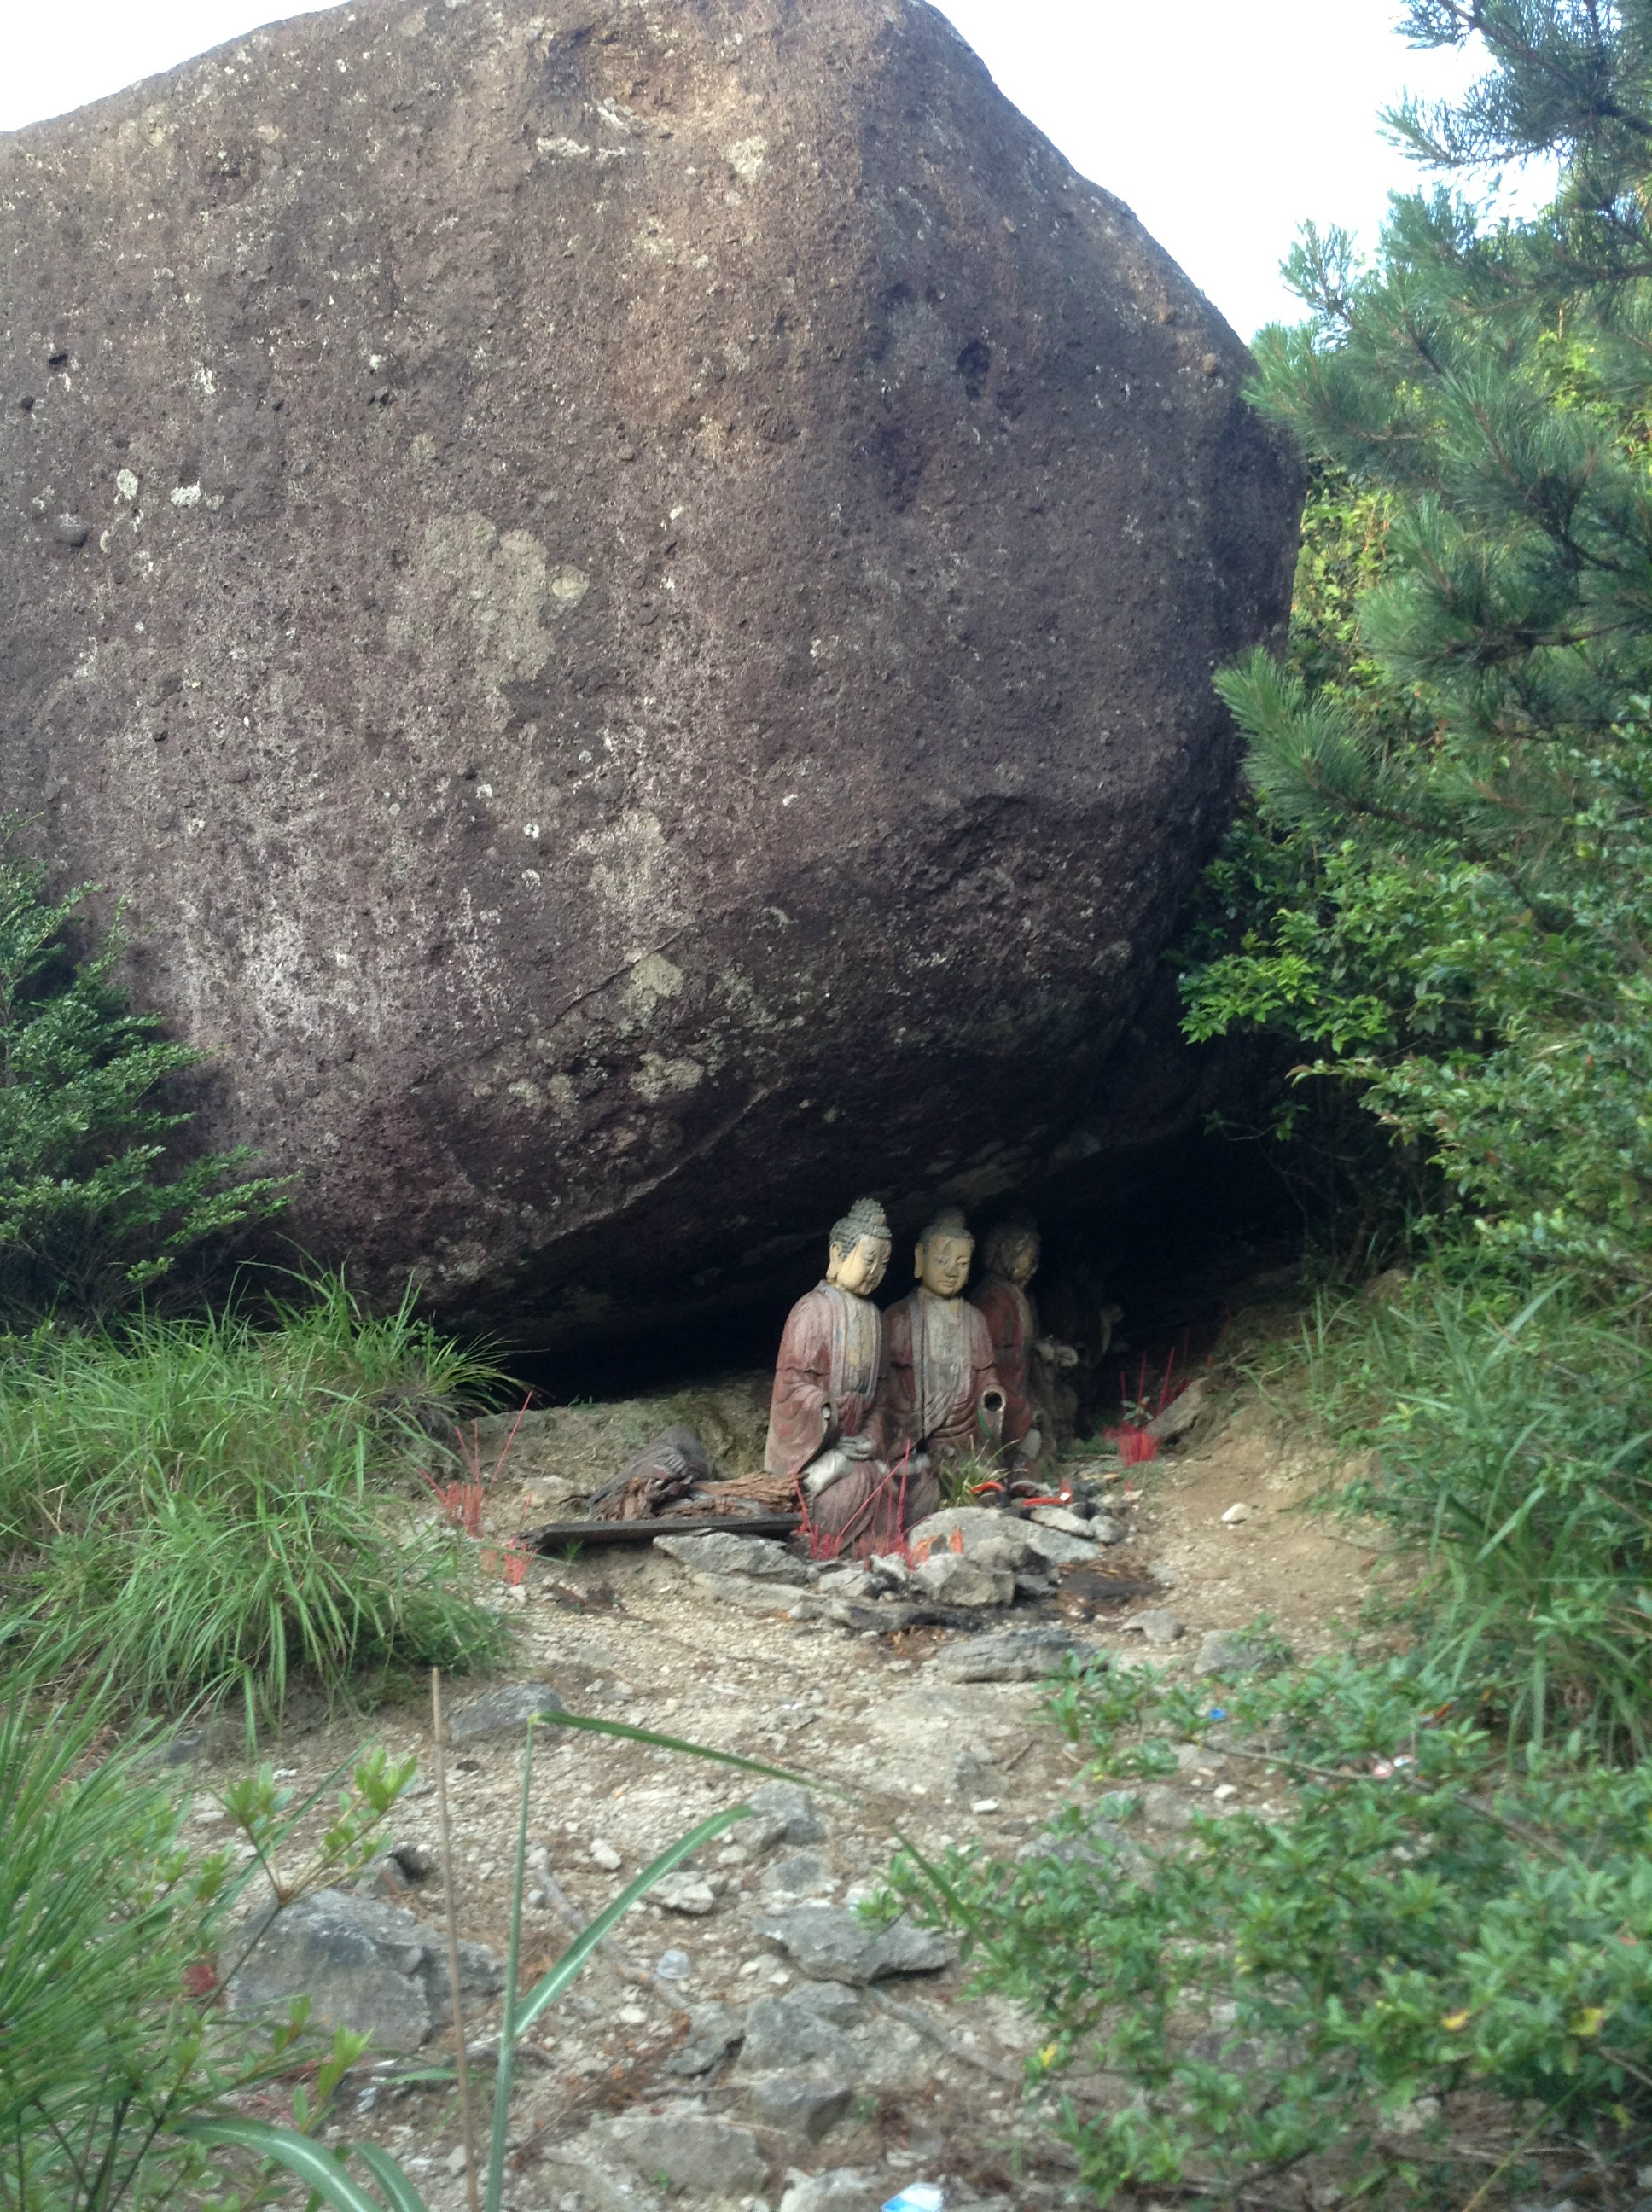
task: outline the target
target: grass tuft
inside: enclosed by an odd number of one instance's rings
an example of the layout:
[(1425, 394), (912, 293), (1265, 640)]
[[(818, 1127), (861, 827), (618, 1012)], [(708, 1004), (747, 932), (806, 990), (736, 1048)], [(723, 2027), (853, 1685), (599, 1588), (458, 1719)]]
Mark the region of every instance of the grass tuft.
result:
[(109, 1677), (124, 1698), (174, 1712), (239, 1700), (251, 1724), (278, 1717), (300, 1672), (331, 1697), (393, 1669), (473, 1667), (501, 1655), (506, 1631), (474, 1595), (473, 1552), (460, 1536), (428, 1528), (414, 1511), (414, 1447), (428, 1455), (423, 1424), (491, 1379), (485, 1362), (446, 1346), (404, 1305), (389, 1317), (366, 1316), (335, 1277), (264, 1330), (231, 1315), (189, 1322), (141, 1322), (118, 1331), (0, 1340), (0, 1554), (25, 1633), (64, 1666)]
[(1431, 1269), (1390, 1303), (1323, 1310), (1304, 1339), (1309, 1401), (1347, 1443), (1373, 1450), (1373, 1469), (1344, 1492), (1344, 1504), (1387, 1520), (1406, 1540), (1424, 1548), (1433, 1568), (1413, 1607), (1434, 1662), (1461, 1688), (1476, 1683), (1513, 1743), (1540, 1745), (1579, 1725), (1601, 1749), (1644, 1753), (1652, 1744), (1652, 1352), (1633, 1314), (1614, 1313), (1561, 1279), (1522, 1303), (1500, 1275), (1461, 1264), (1455, 1274)]

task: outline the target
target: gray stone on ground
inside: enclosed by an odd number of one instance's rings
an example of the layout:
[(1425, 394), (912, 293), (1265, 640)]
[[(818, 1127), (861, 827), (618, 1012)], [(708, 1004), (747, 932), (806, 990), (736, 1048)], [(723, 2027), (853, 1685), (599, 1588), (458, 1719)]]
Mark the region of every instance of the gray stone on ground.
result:
[(871, 1597), (878, 1588), (872, 1575), (865, 1568), (856, 1565), (845, 1565), (823, 1571), (818, 1578), (816, 1587), (820, 1596), (853, 1599)]
[(1084, 1524), (1086, 1534), (1095, 1543), (1109, 1547), (1123, 1541), (1128, 1533), (1126, 1524), (1103, 1510), (1096, 1515)]
[(980, 1565), (1005, 1570), (1016, 1576), (1033, 1565), (1043, 1564), (1042, 1556), (1012, 1523), (1003, 1534), (978, 1540), (966, 1553), (969, 1559)]
[(947, 1771), (945, 1791), (948, 1797), (956, 1802), (969, 1802), (999, 1794), (1004, 1784), (1004, 1775), (975, 1747), (964, 1747), (954, 1753)]
[(905, 1589), (909, 1584), (913, 1570), (898, 1553), (876, 1554), (865, 1565), (876, 1587), (882, 1590), (898, 1592)]
[[(659, 2200), (635, 2176), (616, 2171), (611, 2146), (592, 2129), (564, 2144), (543, 2143), (534, 2153), (535, 2174), (548, 2194), (541, 2202), (579, 2207), (579, 2212), (653, 2212)], [(463, 2190), (441, 2200), (446, 2205), (462, 2206), (466, 2200)]]
[(882, 1928), (867, 1924), (852, 1907), (801, 1905), (759, 1917), (753, 1923), (755, 1934), (781, 1948), (805, 1975), (859, 1987), (890, 1977), (938, 1972), (953, 1963), (953, 1949), (937, 1932), (915, 1926), (904, 1915)]
[(1141, 1793), (1142, 1816), (1149, 1826), (1179, 1832), (1190, 1826), (1195, 1816), (1194, 1807), (1172, 1785), (1162, 1784), (1150, 1786)]
[(1055, 1670), (1071, 1654), (1088, 1657), (1099, 1656), (1097, 1647), (1081, 1644), (1063, 1628), (1043, 1626), (1006, 1630), (986, 1635), (964, 1637), (938, 1648), (926, 1664), (926, 1674), (947, 1682), (1020, 1682), (1039, 1680)]
[(792, 1612), (796, 1602), (814, 1608), (817, 1602), (811, 1597), (799, 1601), (794, 1587), (776, 1579), (743, 1575), (695, 1574), (692, 1578), (692, 1588), (701, 1595), (746, 1611), (769, 1614), (780, 1611)]
[(505, 1686), (475, 1698), (452, 1713), (447, 1721), (448, 1739), (454, 1746), (525, 1732), (531, 1721), (546, 1719), (566, 1710), (562, 1699), (543, 1682)]
[(809, 1598), (787, 1609), (793, 1620), (827, 1619), (855, 1633), (869, 1632), (887, 1636), (919, 1624), (926, 1617), (924, 1605), (900, 1602), (889, 1595), (869, 1601), (833, 1597), (820, 1599)]
[(732, 1833), (734, 1840), (757, 1852), (782, 1839), (797, 1846), (824, 1842), (828, 1828), (816, 1808), (813, 1795), (801, 1785), (774, 1781), (761, 1785), (748, 1794), (745, 1802), (750, 1807), (753, 1817), (737, 1825)]
[(1091, 1537), (1090, 1520), (1066, 1507), (1056, 1505), (1041, 1505), (1031, 1508), (1031, 1520), (1035, 1525), (1086, 1539)]
[(850, 2027), (865, 2019), (867, 2001), (859, 1990), (841, 1983), (803, 1981), (785, 1993), (781, 2001), (838, 2027)]
[(716, 1895), (707, 1879), (679, 1869), (662, 1877), (647, 1893), (649, 1900), (667, 1911), (701, 1917), (715, 1911)]
[(1167, 1647), (1175, 1643), (1186, 1633), (1186, 1624), (1174, 1613), (1167, 1610), (1155, 1609), (1140, 1613), (1123, 1625), (1127, 1632), (1140, 1634), (1149, 1644)]
[(973, 1559), (983, 1545), (1006, 1540), (1024, 1544), (1029, 1554), (1053, 1566), (1094, 1561), (1102, 1543), (1121, 1540), (1126, 1530), (1103, 1515), (1083, 1524), (1087, 1534), (1079, 1536), (1002, 1511), (987, 1508), (950, 1506), (925, 1519), (909, 1533), (914, 1549), (928, 1545), (932, 1559), (949, 1551), (955, 1533), (962, 1537), (964, 1558)]
[(745, 2026), (739, 2008), (720, 2004), (693, 2008), (688, 2038), (663, 2064), (662, 2072), (677, 2077), (692, 2077), (710, 2072), (739, 2046)]
[(766, 2178), (767, 2162), (751, 2130), (695, 2111), (661, 2113), (641, 2112), (623, 2114), (592, 2133), (605, 2137), (616, 2154), (640, 2174), (650, 2179), (663, 2175), (671, 2189), (697, 2192), (716, 2197), (739, 2197), (759, 2193)]
[(1196, 1425), (1212, 1401), (1211, 1384), (1206, 1376), (1197, 1376), (1146, 1425), (1146, 1433), (1161, 1443), (1174, 1443), (1186, 1437)]
[(841, 2081), (825, 2076), (772, 2074), (752, 2077), (744, 2086), (741, 2105), (756, 2124), (801, 2142), (816, 2142), (847, 2114), (853, 2100), (853, 2089)]
[(764, 1872), (762, 1886), (765, 1892), (778, 1892), (798, 1899), (828, 1893), (832, 1887), (832, 1878), (826, 1856), (819, 1850), (805, 1850), (791, 1854), (772, 1863)]
[(663, 1534), (655, 1538), (653, 1547), (698, 1574), (719, 1577), (743, 1577), (806, 1588), (812, 1579), (807, 1565), (777, 1541), (715, 1531), (701, 1534)]
[(856, 2070), (855, 2048), (841, 2023), (823, 2016), (805, 2000), (806, 1989), (758, 2001), (747, 2014), (738, 2071), (762, 2075), (815, 2071), (853, 2079)]
[(1277, 1655), (1254, 1644), (1237, 1632), (1213, 1631), (1204, 1636), (1192, 1669), (1196, 1675), (1234, 1677), (1267, 1669), (1283, 1655)]
[(1006, 1606), (1013, 1601), (1015, 1589), (1013, 1572), (945, 1550), (933, 1554), (915, 1571), (912, 1583), (922, 1595), (938, 1604), (973, 1609)]
[(811, 2175), (793, 2172), (787, 2175), (787, 2184), (780, 2199), (779, 2212), (875, 2212), (899, 2185), (884, 2177), (875, 2176), (858, 2168), (838, 2168)]
[[(343, 2026), (369, 2035), (375, 2052), (412, 2051), (451, 2019), (451, 1997), (445, 1935), (409, 1912), (372, 1899), (325, 1890), (277, 1912), (268, 1907), (248, 1925), (249, 1935), (260, 1918), (264, 1924), (249, 1955), (228, 1987), (230, 2016), (252, 2020), (286, 2012), (294, 1996), (310, 1997), (312, 2025), (328, 2031)], [(498, 1994), (505, 1980), (501, 1962), (486, 1945), (460, 1942), (460, 1990), (467, 2011), (479, 2007)]]
[[(1022, 1846), (1016, 1854), (1018, 1863), (1049, 1857), (1064, 1866), (1083, 1866), (1135, 1881), (1151, 1873), (1151, 1862), (1126, 1834), (1112, 1811), (1128, 1818), (1138, 1809), (1139, 1800), (1128, 1793), (1111, 1793), (1080, 1822), (1045, 1831)], [(1127, 1805), (1118, 1802), (1121, 1795), (1130, 1797)]]

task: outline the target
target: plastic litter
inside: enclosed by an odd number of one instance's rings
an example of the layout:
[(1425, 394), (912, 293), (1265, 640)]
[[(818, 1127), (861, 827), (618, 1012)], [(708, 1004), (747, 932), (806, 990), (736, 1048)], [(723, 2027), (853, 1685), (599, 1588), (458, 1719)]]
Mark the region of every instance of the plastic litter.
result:
[(690, 1978), (692, 1972), (691, 1961), (688, 1954), (679, 1948), (670, 1948), (662, 1954), (655, 1970), (661, 1979), (668, 1981), (681, 1981)]
[(1208, 1710), (1207, 1718), (1213, 1722), (1225, 1722), (1230, 1717), (1228, 1710), (1218, 1707), (1213, 1707)]
[(909, 2184), (882, 2206), (882, 2212), (944, 2212), (944, 2193), (938, 2185), (925, 2183)]

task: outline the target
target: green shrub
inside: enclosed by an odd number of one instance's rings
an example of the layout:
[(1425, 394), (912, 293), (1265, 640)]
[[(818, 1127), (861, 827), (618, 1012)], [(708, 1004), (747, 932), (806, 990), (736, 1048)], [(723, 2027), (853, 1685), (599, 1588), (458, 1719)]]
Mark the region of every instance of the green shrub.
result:
[(1431, 1571), (1406, 1608), (1435, 1664), (1460, 1693), (1473, 1686), (1514, 1742), (1541, 1745), (1583, 1721), (1597, 1751), (1652, 1747), (1652, 1353), (1634, 1312), (1612, 1312), (1561, 1279), (1528, 1299), (1486, 1265), (1472, 1263), (1429, 1268), (1403, 1293), (1376, 1309), (1359, 1302), (1321, 1312), (1302, 1346), (1309, 1404), (1347, 1448), (1369, 1448), (1376, 1466), (1339, 1497), (1342, 1510), (1373, 1512), (1427, 1557)]
[[(319, 2055), (323, 2100), (362, 2046), (357, 2038), (295, 2051), (308, 2012), (301, 2003), (271, 2040), (225, 2021), (216, 1999), (216, 1975), (233, 1972), (241, 1881), (227, 1850), (192, 1863), (180, 1832), (193, 1800), (173, 1775), (146, 1764), (141, 1735), (112, 1752), (100, 1743), (109, 1714), (96, 1700), (54, 1704), (39, 1696), (28, 1673), (14, 1669), (0, 1683), (0, 2212), (135, 2212), (191, 2200), (210, 2176), (203, 2150), (176, 2132), (190, 2115)], [(411, 1760), (395, 1773), (374, 1753), (359, 1762), (323, 1845), (300, 1868), (282, 1869), (285, 1902), (359, 1870), (372, 1850), (374, 1831), (415, 1770)], [(257, 1863), (274, 1865), (297, 1814), (267, 1771), (229, 1792), (228, 1808)]]
[[(1227, 2203), (1293, 2168), (1364, 2203), (1414, 2192), (1458, 2203), (1485, 2176), (1488, 2139), (1517, 2167), (1525, 2148), (1570, 2140), (1605, 2163), (1640, 2154), (1652, 2117), (1652, 1767), (1588, 1770), (1535, 1761), (1516, 1778), (1441, 1676), (1406, 1662), (1366, 1669), (1343, 1660), (1260, 1687), (1223, 1691), (1220, 1723), (1201, 1698), (1072, 1668), (1054, 1708), (1069, 1737), (1094, 1755), (1093, 1780), (1125, 1784), (1170, 1767), (1169, 1738), (1202, 1739), (1291, 1802), (1278, 1818), (1248, 1811), (1197, 1820), (1187, 1842), (1141, 1856), (1095, 1808), (1071, 1805), (1039, 1853), (1019, 1863), (956, 1850), (941, 1867), (897, 1859), (893, 1882), (903, 1902), (963, 1933), (978, 1986), (1019, 1998), (1050, 2031), (1033, 2079), (1060, 2096), (1056, 2130), (1078, 2154), (1084, 2185), (1104, 2205), (1127, 2187), (1176, 2190), (1194, 2204)], [(1459, 2100), (1472, 2100), (1478, 2133), (1466, 2168), (1451, 2134)]]
[(268, 1329), (230, 1316), (186, 1322), (135, 1321), (118, 1331), (0, 1339), (0, 1537), (16, 1613), (64, 1665), (107, 1673), (128, 1698), (173, 1711), (239, 1697), (251, 1723), (280, 1714), (293, 1672), (301, 1669), (331, 1696), (386, 1668), (480, 1665), (501, 1655), (506, 1631), (476, 1597), (471, 1551), (460, 1537), (422, 1526), (411, 1516), (409, 1448), (419, 1437), (413, 1410), (460, 1397), (491, 1378), (487, 1365), (444, 1345), (410, 1310), (380, 1320), (362, 1316), (337, 1280)]
[(1221, 672), (1218, 687), (1247, 735), (1254, 813), (1228, 850), (1186, 949), (1189, 1034), (1255, 1029), (1294, 1048), (1297, 1079), (1353, 1088), (1382, 1130), (1425, 1159), (1491, 1239), (1526, 1260), (1584, 1264), (1606, 1280), (1643, 1285), (1652, 1274), (1652, 1051), (1648, 975), (1652, 944), (1652, 506), (1647, 500), (1652, 90), (1644, 9), (1407, 0), (1405, 30), (1418, 46), (1479, 49), (1487, 74), (1451, 106), (1388, 118), (1423, 162), (1475, 191), (1487, 166), (1538, 155), (1558, 167), (1555, 203), (1530, 222), (1493, 225), (1446, 189), (1394, 198), (1377, 257), (1363, 266), (1345, 235), (1306, 228), (1290, 269), (1308, 319), (1260, 336), (1252, 400), (1294, 436), (1316, 471), (1287, 667), (1259, 653)]
[(39, 866), (0, 853), (0, 1322), (112, 1311), (149, 1292), (187, 1258), (205, 1256), (234, 1232), (271, 1216), (284, 1204), (277, 1182), (232, 1180), (252, 1155), (246, 1149), (181, 1163), (168, 1158), (168, 1144), (192, 1116), (168, 1096), (176, 1079), (202, 1063), (203, 1054), (161, 1039), (155, 1018), (135, 1013), (111, 978), (125, 945), (116, 931), (82, 958), (70, 939), (89, 886), (53, 902)]

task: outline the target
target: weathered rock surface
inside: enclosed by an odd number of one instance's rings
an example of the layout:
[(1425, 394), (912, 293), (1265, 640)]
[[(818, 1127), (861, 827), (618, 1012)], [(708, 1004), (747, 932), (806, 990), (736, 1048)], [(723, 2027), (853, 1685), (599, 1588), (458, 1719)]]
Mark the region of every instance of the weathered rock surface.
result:
[(747, 1794), (745, 1800), (755, 1816), (732, 1832), (754, 1855), (783, 1839), (797, 1846), (823, 1842), (828, 1834), (811, 1792), (796, 1784), (775, 1782), (762, 1784)]
[(1280, 1662), (1278, 1657), (1261, 1644), (1247, 1638), (1242, 1633), (1214, 1630), (1203, 1637), (1193, 1668), (1194, 1675), (1236, 1677), (1268, 1669)]
[[(370, 2035), (375, 2053), (412, 2051), (451, 2019), (452, 1998), (444, 1936), (404, 1910), (367, 1899), (324, 1890), (273, 1917), (229, 1987), (229, 2011), (242, 2019), (284, 2014), (294, 1996), (312, 1999), (312, 2025), (328, 2029), (343, 2026)], [(503, 1966), (489, 1947), (463, 1941), (459, 1946), (461, 1998), (471, 2009), (496, 1996), (503, 1985)]]
[(742, 2102), (756, 2123), (802, 2144), (816, 2142), (842, 2119), (853, 2100), (852, 2087), (830, 2077), (769, 2075), (754, 2077), (745, 2085)]
[(756, 1918), (753, 1932), (782, 1949), (804, 1974), (859, 1987), (885, 1978), (938, 1972), (952, 1963), (954, 1954), (944, 1938), (933, 1930), (919, 1928), (903, 1915), (882, 1928), (869, 1926), (852, 1907), (803, 1905)]
[(777, 1542), (715, 1531), (701, 1534), (665, 1534), (655, 1538), (653, 1547), (698, 1574), (719, 1577), (744, 1577), (806, 1588), (811, 1580), (807, 1565)]
[(560, 1698), (544, 1683), (507, 1685), (479, 1696), (453, 1712), (447, 1724), (448, 1735), (455, 1745), (525, 1733), (532, 1722), (548, 1720), (567, 1710)]
[(672, 2189), (696, 2191), (720, 2197), (737, 2197), (751, 2194), (762, 2187), (767, 2164), (750, 2130), (693, 2111), (669, 2113), (629, 2112), (591, 2130), (593, 2136), (606, 2139), (619, 2157), (651, 2182), (663, 2175)]
[(1015, 1593), (1014, 1574), (1004, 1568), (987, 1565), (978, 1559), (947, 1551), (935, 1553), (920, 1565), (912, 1579), (922, 1595), (942, 1604), (975, 1609), (1005, 1606), (1012, 1601)]
[(926, 1675), (952, 1682), (1021, 1682), (1039, 1680), (1054, 1673), (1069, 1656), (1094, 1656), (1096, 1647), (1082, 1644), (1064, 1629), (1052, 1626), (1014, 1630), (963, 1639), (938, 1647), (928, 1662)]
[(219, 1060), (197, 1131), (298, 1175), (285, 1233), (369, 1289), (420, 1270), (446, 1314), (511, 1311), (544, 1342), (798, 1276), (850, 1188), (975, 1199), (1070, 1157), (1074, 1128), (1143, 1118), (1102, 1077), (1229, 799), (1236, 751), (1209, 673), (1286, 614), (1298, 495), (1293, 468), (1240, 398), (1243, 348), (1118, 200), (1073, 173), (921, 0), (721, 0), (658, 12), (605, 0), (507, 0), (496, 8), (369, 0), (264, 28), (170, 75), (0, 142), (6, 261), (0, 405), (0, 808), (19, 808), (64, 880), (94, 878), (128, 903), (137, 995)]

